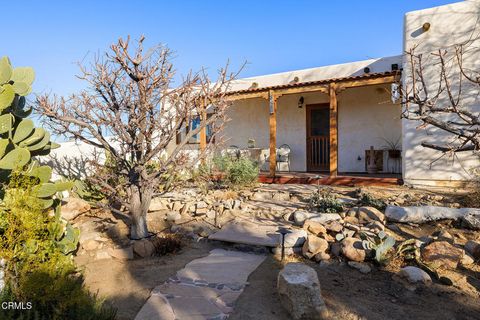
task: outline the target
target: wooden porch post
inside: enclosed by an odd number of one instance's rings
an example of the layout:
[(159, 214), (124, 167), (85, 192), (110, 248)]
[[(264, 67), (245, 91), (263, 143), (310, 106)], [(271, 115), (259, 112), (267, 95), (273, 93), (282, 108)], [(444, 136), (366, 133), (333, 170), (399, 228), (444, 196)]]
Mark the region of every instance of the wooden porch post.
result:
[(269, 163), (269, 173), (271, 177), (275, 177), (276, 167), (276, 121), (277, 101), (278, 97), (273, 93), (275, 92), (271, 91), (269, 93), (269, 131), (270, 143), (269, 148), (270, 146)]
[(331, 83), (329, 87), (330, 114), (329, 119), (330, 132), (329, 133), (330, 147), (329, 154), (330, 152), (329, 167), (329, 171), (331, 176), (337, 176), (338, 172), (338, 118), (338, 114), (337, 95), (336, 91), (337, 87), (336, 83)]

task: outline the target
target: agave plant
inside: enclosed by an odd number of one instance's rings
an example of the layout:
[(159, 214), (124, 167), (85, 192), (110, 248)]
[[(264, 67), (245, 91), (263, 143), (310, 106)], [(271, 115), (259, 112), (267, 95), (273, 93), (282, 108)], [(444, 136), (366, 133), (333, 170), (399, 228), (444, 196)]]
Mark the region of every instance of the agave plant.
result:
[(376, 236), (372, 236), (362, 232), (360, 236), (362, 240), (362, 245), (365, 250), (373, 250), (375, 253), (375, 260), (380, 264), (384, 264), (388, 261), (389, 255), (388, 257), (388, 253), (394, 246), (396, 241), (393, 237), (389, 236), (383, 231), (380, 231)]

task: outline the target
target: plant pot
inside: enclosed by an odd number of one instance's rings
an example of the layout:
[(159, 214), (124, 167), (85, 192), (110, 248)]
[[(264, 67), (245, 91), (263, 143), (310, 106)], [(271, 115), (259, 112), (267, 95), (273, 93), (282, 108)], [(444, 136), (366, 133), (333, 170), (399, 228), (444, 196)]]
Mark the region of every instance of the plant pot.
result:
[(400, 158), (401, 156), (401, 150), (388, 150), (388, 154), (389, 158), (396, 159)]

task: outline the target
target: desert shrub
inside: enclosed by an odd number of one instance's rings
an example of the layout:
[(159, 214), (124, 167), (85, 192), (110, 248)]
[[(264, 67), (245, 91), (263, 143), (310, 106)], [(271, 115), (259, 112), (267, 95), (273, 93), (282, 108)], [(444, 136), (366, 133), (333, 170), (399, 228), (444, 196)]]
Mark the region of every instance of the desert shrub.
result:
[(15, 171), (11, 176), (9, 183), (4, 188), (5, 192), (2, 206), (0, 210), (0, 256), (6, 261), (5, 272), (6, 288), (2, 294), (10, 299), (5, 301), (17, 301), (30, 302), (33, 307), (29, 310), (0, 310), (0, 319), (113, 319), (115, 311), (103, 306), (102, 302), (84, 288), (81, 274), (77, 273), (73, 260), (72, 253), (77, 248), (78, 238), (78, 231), (60, 219), (60, 213), (58, 209), (51, 211), (45, 210), (41, 201), (31, 195), (38, 182)]
[(331, 192), (331, 190), (325, 189), (320, 189), (312, 194), (308, 199), (308, 204), (310, 209), (315, 210), (319, 212), (326, 213), (336, 213), (344, 211), (344, 204), (338, 199), (336, 195)]
[(257, 163), (246, 157), (241, 157), (238, 159), (233, 159), (228, 156), (216, 156), (204, 163), (200, 164), (196, 170), (192, 174), (193, 179), (201, 189), (207, 190), (212, 187), (214, 188), (229, 187), (235, 189), (253, 185), (257, 182), (259, 171), (259, 167)]
[(180, 251), (183, 245), (182, 237), (177, 234), (169, 234), (153, 239), (152, 242), (155, 248), (155, 255), (161, 256), (172, 253), (176, 253)]
[(367, 192), (361, 192), (360, 197), (360, 201), (361, 205), (374, 207), (380, 210), (384, 210), (386, 207), (386, 203), (382, 200), (375, 197), (371, 194)]
[(242, 157), (238, 159), (230, 161), (226, 167), (225, 178), (226, 182), (232, 187), (243, 187), (253, 185), (257, 181), (258, 177), (259, 169), (258, 164), (251, 160), (247, 158)]

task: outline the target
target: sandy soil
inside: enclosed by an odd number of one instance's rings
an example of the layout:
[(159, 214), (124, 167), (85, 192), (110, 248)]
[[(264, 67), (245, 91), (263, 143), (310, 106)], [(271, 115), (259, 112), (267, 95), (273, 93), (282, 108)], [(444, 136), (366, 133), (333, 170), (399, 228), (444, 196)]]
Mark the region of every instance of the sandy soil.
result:
[(119, 320), (133, 319), (141, 308), (150, 295), (150, 291), (156, 286), (161, 284), (192, 260), (208, 255), (209, 251), (213, 248), (211, 244), (203, 243), (190, 243), (182, 249), (180, 253), (172, 255), (127, 261), (122, 261), (114, 259), (92, 261), (83, 266), (85, 273), (85, 285), (93, 292), (98, 293), (100, 297), (105, 298), (107, 302), (117, 308), (117, 316)]
[[(322, 266), (314, 263), (308, 262), (317, 272), (320, 280), (322, 293), (330, 313), (330, 319), (344, 319), (348, 320), (361, 319), (375, 320), (392, 319), (480, 319), (480, 298), (478, 294), (462, 292), (458, 288), (435, 284), (428, 287), (419, 288), (415, 291), (409, 291), (400, 284), (392, 280), (392, 274), (384, 271), (374, 270), (369, 274), (362, 274), (344, 264), (336, 263)], [(290, 319), (288, 314), (283, 308), (276, 293), (276, 277), (282, 265), (270, 257), (249, 277), (249, 285), (237, 301), (234, 312), (228, 320), (246, 320), (250, 319), (275, 320)], [(480, 293), (480, 283), (476, 282), (476, 290)]]

